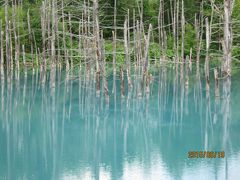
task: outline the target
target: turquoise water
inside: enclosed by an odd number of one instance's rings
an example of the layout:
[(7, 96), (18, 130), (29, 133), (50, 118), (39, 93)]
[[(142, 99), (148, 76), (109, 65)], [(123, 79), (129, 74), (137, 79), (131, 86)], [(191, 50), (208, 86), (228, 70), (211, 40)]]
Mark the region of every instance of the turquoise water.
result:
[[(126, 93), (124, 98), (121, 98), (119, 76), (116, 77), (116, 93), (112, 93), (113, 87), (113, 76), (108, 76), (109, 96), (109, 104), (106, 100), (102, 92), (99, 98), (96, 95), (94, 79), (90, 73), (88, 78), (84, 75), (80, 76), (58, 71), (42, 75), (38, 72), (32, 73), (9, 74), (1, 75), (0, 100), (0, 179), (37, 179), (41, 180), (54, 179), (147, 179), (196, 179), (225, 179), (234, 180), (240, 179), (240, 111), (239, 74), (235, 74), (230, 81), (221, 80), (219, 85), (220, 97), (214, 97), (214, 81), (211, 81), (209, 94), (206, 92), (204, 80), (200, 80), (195, 71), (190, 73), (189, 86), (185, 85), (185, 76), (178, 75), (174, 77), (175, 70), (162, 69), (158, 72), (154, 73), (149, 96), (138, 97), (135, 87), (130, 93)], [(208, 151), (225, 152), (225, 156), (221, 158), (188, 158), (189, 151)], [(138, 83), (140, 78), (133, 76), (134, 84)], [(127, 91), (127, 82), (125, 82)]]

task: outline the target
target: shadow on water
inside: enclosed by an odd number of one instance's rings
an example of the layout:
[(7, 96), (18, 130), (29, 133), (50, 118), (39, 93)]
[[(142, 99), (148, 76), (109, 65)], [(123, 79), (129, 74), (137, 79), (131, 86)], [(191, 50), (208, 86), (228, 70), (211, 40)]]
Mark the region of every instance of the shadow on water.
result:
[[(220, 96), (215, 96), (214, 83), (211, 83), (209, 92), (205, 87), (200, 68), (190, 69), (181, 64), (170, 68), (163, 66), (159, 71), (153, 72), (148, 94), (141, 91), (141, 78), (135, 69), (136, 75), (131, 77), (135, 86), (129, 89), (125, 84), (125, 93), (123, 98), (119, 74), (113, 74), (108, 77), (109, 91), (109, 101), (107, 101), (103, 93), (96, 95), (94, 72), (89, 71), (85, 74), (84, 70), (66, 72), (53, 67), (50, 72), (46, 73), (36, 71), (34, 74), (27, 72), (1, 72), (1, 79), (0, 94), (1, 98), (0, 131), (0, 179), (84, 179), (88, 178), (103, 179), (159, 179), (159, 177), (163, 179), (236, 179), (238, 174), (240, 155), (239, 131), (240, 123), (240, 116), (238, 108), (240, 104), (239, 84), (236, 78), (219, 80)], [(188, 159), (188, 151), (225, 151), (225, 157), (213, 159)], [(102, 87), (101, 92), (105, 92)]]

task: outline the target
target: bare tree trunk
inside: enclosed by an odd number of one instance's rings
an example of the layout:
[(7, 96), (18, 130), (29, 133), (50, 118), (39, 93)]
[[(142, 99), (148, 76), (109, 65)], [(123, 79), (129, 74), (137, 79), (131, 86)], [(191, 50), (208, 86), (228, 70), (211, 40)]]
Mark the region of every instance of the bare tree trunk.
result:
[(10, 60), (10, 69), (13, 70), (13, 50), (12, 37), (11, 28), (12, 30), (11, 26), (11, 22), (9, 20), (9, 42), (10, 54), (9, 52)]
[(141, 39), (141, 30), (139, 21), (137, 19), (137, 33), (136, 37), (137, 41), (137, 46), (136, 44), (137, 48), (137, 53), (136, 51), (137, 57), (137, 66), (140, 66), (142, 58), (142, 46), (141, 42), (142, 44)]
[(98, 15), (99, 17), (98, 7), (99, 9), (98, 4), (98, 0), (94, 0), (93, 3), (93, 11), (94, 27), (95, 42), (96, 54), (96, 70), (97, 72), (101, 70), (99, 68), (101, 59), (100, 42), (99, 27), (99, 19)]
[(113, 92), (115, 97), (116, 93), (116, 36), (114, 31), (112, 31), (113, 41), (113, 85), (112, 94)]
[(176, 56), (177, 54), (176, 58), (177, 56), (177, 60), (179, 63), (179, 13), (180, 15), (179, 10), (179, 0), (177, 0), (176, 15)]
[(95, 43), (96, 53), (96, 93), (98, 97), (100, 94), (100, 72), (102, 56), (101, 53), (101, 45), (100, 38), (99, 21), (98, 2), (98, 0), (94, 0), (93, 3), (93, 12), (94, 28)]
[(161, 49), (160, 48), (161, 53), (160, 60), (160, 62), (162, 58), (163, 60), (162, 56), (163, 58), (165, 53), (164, 50), (164, 42), (163, 38), (164, 40), (163, 25), (163, 20), (164, 22), (163, 15), (164, 14), (163, 7), (164, 5), (163, 0), (160, 0), (159, 4), (159, 8), (158, 21), (158, 30), (159, 38), (158, 36), (159, 40), (159, 45)]
[(4, 63), (4, 53), (3, 55), (4, 51), (3, 40), (4, 31), (2, 31), (2, 20), (0, 20), (0, 49), (1, 47), (0, 51), (1, 55), (0, 56), (0, 70), (2, 71)]
[(113, 42), (113, 73), (116, 74), (116, 34), (115, 33), (117, 32), (113, 31), (112, 30)]
[(181, 55), (182, 61), (184, 61), (184, 45), (185, 31), (185, 23), (184, 8), (184, 1), (182, 0), (182, 9), (181, 24), (182, 36), (182, 40)]
[(19, 43), (16, 28), (16, 18), (17, 20), (16, 13), (16, 4), (14, 5), (12, 1), (12, 7), (13, 5), (12, 10), (12, 14), (13, 28), (14, 36), (15, 52), (15, 64), (18, 71), (19, 69)]
[(73, 39), (72, 30), (71, 15), (72, 14), (68, 13), (68, 21), (69, 27), (70, 41), (70, 64), (72, 70), (73, 68)]
[(149, 26), (147, 38), (145, 36), (145, 50), (144, 48), (145, 52), (145, 56), (144, 60), (145, 58), (144, 67), (144, 73), (148, 70), (149, 62), (148, 54), (149, 52), (148, 53), (149, 49), (150, 41), (150, 37), (152, 29), (152, 25), (150, 24)]
[(144, 91), (148, 94), (150, 91), (149, 85), (150, 83), (150, 76), (148, 72), (149, 60), (148, 54), (150, 41), (150, 37), (152, 29), (152, 25), (150, 24), (149, 26), (147, 38), (144, 34), (145, 43), (145, 47), (144, 52), (145, 50), (144, 59), (144, 65), (143, 69), (142, 82), (141, 81), (142, 85), (142, 90), (146, 84), (146, 91)]
[(99, 19), (99, 7), (98, 0), (94, 0), (93, 3), (93, 22), (94, 32), (95, 40), (94, 44), (95, 48), (95, 58), (96, 76), (96, 93), (98, 97), (100, 94), (100, 73), (102, 70), (102, 58), (101, 47), (100, 36)]
[(128, 9), (127, 24), (127, 42), (128, 46), (127, 44), (129, 50), (128, 51), (128, 60), (127, 71), (128, 87), (130, 89), (132, 89), (133, 85), (132, 86), (131, 73), (131, 56), (129, 51), (131, 48), (130, 40), (131, 42), (130, 35), (130, 18), (129, 9)]
[(34, 64), (33, 49), (33, 41), (31, 27), (30, 21), (29, 8), (27, 14), (28, 28), (29, 38), (29, 42), (31, 47), (31, 51), (32, 65), (33, 70), (34, 68)]
[(47, 54), (49, 59), (51, 56), (51, 51), (50, 53), (51, 47), (51, 38), (52, 40), (51, 35), (51, 31), (52, 33), (51, 26), (51, 1), (48, 1), (46, 0), (47, 5), (46, 8), (46, 17), (45, 21), (47, 21)]
[(10, 62), (10, 54), (9, 50), (10, 52), (9, 45), (9, 29), (8, 25), (9, 27), (8, 12), (8, 0), (5, 0), (5, 7), (4, 5), (5, 9), (5, 33), (6, 43), (5, 41), (6, 47), (6, 58), (7, 68), (9, 68)]
[(114, 26), (115, 36), (117, 33), (117, 23), (116, 19), (117, 13), (117, 0), (114, 0)]
[(200, 58), (200, 50), (199, 52), (200, 46), (200, 35), (199, 22), (197, 18), (197, 14), (195, 14), (195, 28), (196, 42), (196, 61), (199, 62)]
[(209, 91), (209, 87), (210, 89), (209, 85), (210, 81), (209, 74), (209, 55), (210, 39), (210, 29), (209, 25), (208, 18), (205, 19), (206, 25), (206, 51), (205, 66), (205, 71), (206, 87), (206, 91)]
[(116, 46), (117, 30), (117, 23), (116, 19), (117, 13), (117, 0), (114, 0), (114, 24), (113, 39), (113, 73), (116, 74)]
[(129, 38), (128, 23), (128, 19), (125, 19), (124, 26), (124, 43), (125, 59), (127, 72), (128, 86), (131, 90), (132, 87), (132, 84), (130, 74), (130, 62), (129, 47)]
[(55, 66), (56, 60), (56, 52), (55, 48), (56, 34), (56, 16), (55, 18), (56, 14), (56, 1), (54, 0), (52, 0), (52, 26), (51, 33), (52, 31), (51, 44), (51, 61), (52, 61), (51, 63), (53, 64), (50, 64)]
[(222, 43), (223, 47), (224, 56), (223, 71), (225, 75), (231, 76), (231, 56), (232, 45), (233, 37), (232, 30), (231, 17), (233, 9), (234, 1), (236, 0), (224, 0), (224, 22), (223, 20), (224, 26), (224, 42)]
[(172, 8), (171, 7), (172, 12), (171, 10), (172, 18), (172, 22), (173, 36), (173, 48), (175, 53), (177, 53), (177, 49), (176, 45), (177, 47), (176, 42), (176, 15), (177, 17), (176, 12), (176, 0), (174, 0), (173, 6), (171, 2)]
[(189, 72), (191, 64), (190, 66), (190, 62), (191, 63), (189, 56), (187, 56), (186, 59), (187, 65), (186, 63), (185, 70), (186, 74), (185, 79), (185, 86), (186, 90), (188, 90), (189, 80)]
[(42, 54), (43, 62), (41, 64), (41, 69), (44, 69), (42, 68), (46, 69), (46, 21), (45, 23), (46, 15), (46, 6), (45, 1), (42, 2), (41, 11), (41, 24), (42, 40), (42, 50), (43, 56)]
[(64, 56), (66, 67), (67, 72), (69, 69), (69, 63), (67, 54), (66, 39), (65, 23), (64, 12), (64, 1), (62, 0), (62, 27), (63, 31), (62, 29), (63, 33), (63, 41), (64, 55)]
[(128, 49), (129, 51), (128, 44), (128, 32), (127, 27), (128, 29), (127, 24), (127, 18), (125, 18), (124, 27), (124, 45), (125, 57), (125, 61), (128, 68), (129, 62), (129, 54)]
[(200, 60), (201, 47), (202, 41), (203, 21), (203, 2), (201, 3), (200, 14), (198, 18), (196, 14), (195, 15), (195, 25), (196, 41), (196, 60), (198, 64)]
[(87, 75), (87, 77), (89, 77), (90, 67), (88, 60), (89, 60), (88, 55), (89, 55), (88, 51), (89, 53), (89, 40), (87, 38), (88, 32), (88, 28), (90, 32), (89, 21), (89, 0), (87, 5), (86, 3), (86, 0), (84, 0), (84, 7), (82, 15), (82, 19), (83, 27), (82, 25), (83, 41), (84, 57), (85, 66), (85, 70)]
[(104, 42), (105, 44), (103, 37), (103, 31), (101, 31), (101, 47), (103, 62), (102, 67), (103, 65), (102, 69), (103, 83), (105, 98), (107, 105), (109, 102), (109, 95), (108, 84), (106, 71), (105, 66), (105, 49)]
[(133, 53), (133, 61), (136, 62), (136, 22), (135, 18), (136, 20), (135, 13), (135, 9), (133, 9), (133, 46), (134, 44)]
[(81, 31), (82, 27), (81, 21), (79, 21), (78, 36), (78, 55), (80, 60), (79, 65), (79, 73), (80, 73), (82, 65), (82, 59), (83, 49), (82, 45), (83, 41), (82, 43)]
[(38, 49), (35, 37), (35, 33), (33, 29), (32, 32), (33, 42), (35, 50), (36, 66), (38, 67), (38, 59), (39, 61), (38, 54)]

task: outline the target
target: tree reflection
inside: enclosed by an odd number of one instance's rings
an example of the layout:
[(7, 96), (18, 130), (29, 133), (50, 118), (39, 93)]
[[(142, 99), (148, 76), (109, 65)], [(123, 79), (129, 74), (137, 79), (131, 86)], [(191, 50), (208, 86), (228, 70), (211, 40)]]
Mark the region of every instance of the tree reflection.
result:
[[(103, 169), (109, 173), (112, 179), (118, 179), (123, 177), (129, 164), (138, 162), (137, 166), (142, 168), (146, 174), (151, 172), (153, 166), (161, 165), (172, 178), (182, 177), (187, 168), (200, 165), (201, 161), (188, 159), (188, 151), (201, 151), (206, 150), (225, 151), (226, 156), (223, 160), (225, 164), (225, 178), (228, 178), (229, 157), (233, 151), (239, 152), (240, 145), (232, 134), (239, 132), (230, 131), (232, 118), (231, 113), (231, 79), (224, 79), (217, 85), (223, 88), (222, 96), (213, 96), (215, 89), (208, 91), (202, 89), (202, 77), (198, 65), (190, 71), (188, 63), (178, 64), (172, 69), (163, 64), (161, 69), (154, 73), (149, 95), (145, 96), (141, 86), (141, 76), (133, 76), (133, 83), (135, 87), (122, 98), (120, 90), (120, 80), (117, 74), (108, 77), (112, 82), (109, 89), (113, 89), (113, 93), (109, 93), (109, 104), (107, 103), (102, 89), (99, 97), (96, 96), (95, 75), (88, 69), (81, 68), (76, 74), (74, 70), (64, 71), (55, 66), (48, 72), (43, 71), (32, 74), (27, 71), (14, 73), (1, 71), (1, 111), (0, 142), (1, 146), (0, 153), (0, 177), (4, 179), (28, 178), (51, 179), (60, 179), (67, 174), (77, 174), (82, 177), (87, 170), (91, 172), (91, 177), (101, 179)], [(212, 176), (216, 176), (222, 169), (222, 159), (214, 161), (208, 161), (209, 167), (213, 166), (216, 171)]]

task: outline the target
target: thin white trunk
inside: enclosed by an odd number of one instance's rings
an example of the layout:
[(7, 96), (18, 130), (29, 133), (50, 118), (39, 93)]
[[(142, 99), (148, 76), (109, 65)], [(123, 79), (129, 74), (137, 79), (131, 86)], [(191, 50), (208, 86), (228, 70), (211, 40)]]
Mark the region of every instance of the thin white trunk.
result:
[(0, 61), (0, 68), (2, 69), (4, 62), (4, 56), (3, 52), (4, 54), (3, 43), (3, 38), (4, 32), (2, 30), (2, 20), (0, 20), (0, 49), (1, 47), (0, 54), (1, 52)]
[(184, 45), (185, 31), (185, 23), (184, 8), (184, 1), (182, 0), (182, 10), (181, 23), (182, 37), (182, 41), (181, 52), (181, 56), (183, 62), (184, 59)]
[(230, 76), (231, 74), (231, 57), (232, 43), (233, 39), (232, 28), (232, 24), (231, 17), (233, 8), (234, 0), (224, 0), (224, 42), (221, 44), (223, 44), (224, 60), (223, 71), (225, 74)]

